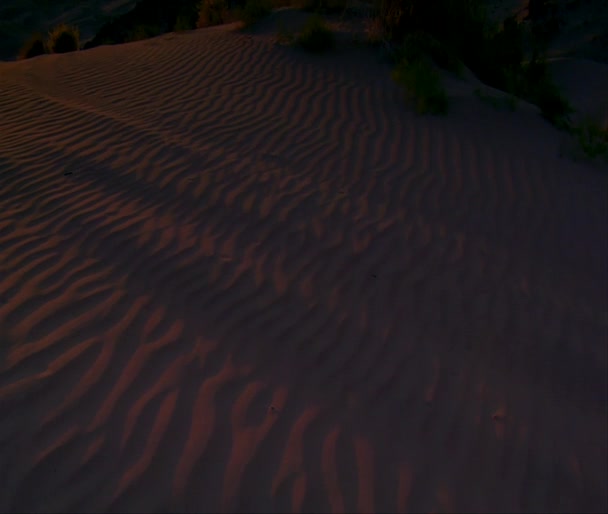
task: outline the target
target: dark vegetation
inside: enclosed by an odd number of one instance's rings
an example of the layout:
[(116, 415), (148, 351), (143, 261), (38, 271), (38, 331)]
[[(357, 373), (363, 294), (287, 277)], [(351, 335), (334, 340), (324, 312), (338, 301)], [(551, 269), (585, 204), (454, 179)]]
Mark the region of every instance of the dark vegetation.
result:
[(60, 24), (52, 29), (49, 33), (46, 39), (41, 34), (37, 33), (31, 36), (29, 40), (23, 46), (18, 55), (18, 59), (26, 59), (49, 53), (64, 53), (76, 51), (80, 48), (79, 30), (75, 27), (64, 24)]
[(93, 39), (86, 43), (84, 47), (86, 49), (105, 44), (118, 44), (133, 40), (133, 35), (147, 35), (152, 36), (167, 32), (173, 31), (177, 25), (179, 30), (184, 30), (188, 28), (195, 28), (198, 18), (198, 8), (199, 0), (173, 0), (169, 1), (159, 0), (139, 0), (132, 10), (107, 22), (102, 26)]
[[(516, 99), (523, 99), (538, 106), (543, 117), (556, 126), (573, 134), (590, 153), (601, 153), (605, 147), (605, 134), (593, 129), (574, 127), (570, 120), (571, 108), (552, 81), (545, 55), (550, 42), (559, 32), (564, 14), (560, 10), (558, 0), (530, 0), (526, 18), (512, 16), (493, 25), (484, 10), (485, 0), (371, 0), (374, 40), (387, 50), (394, 67), (393, 78), (404, 87), (407, 96), (419, 113), (445, 114), (448, 109), (448, 98), (442, 85), (438, 68), (460, 75), (466, 66), (485, 84), (508, 93), (508, 107), (515, 109)], [(139, 0), (132, 10), (105, 23), (92, 40), (85, 45), (84, 49), (106, 44), (116, 44), (155, 36), (167, 32), (188, 30), (240, 20), (245, 27), (251, 25), (268, 14), (274, 6), (285, 5), (286, 0)], [(345, 13), (349, 5), (345, 0), (302, 0), (299, 4), (303, 10), (314, 12), (301, 32), (296, 35), (287, 33), (278, 35), (288, 43), (316, 53), (328, 52), (336, 45), (334, 36), (322, 15)], [(20, 51), (20, 58), (28, 58), (47, 52), (63, 52), (78, 49), (78, 33), (62, 27), (52, 32), (46, 42), (40, 35), (33, 36)], [(478, 93), (480, 100), (499, 106), (496, 100)]]
[(21, 49), (18, 56), (18, 59), (26, 59), (42, 55), (47, 53), (46, 45), (44, 37), (40, 33), (36, 33), (31, 36), (26, 42)]
[(270, 0), (175, 0), (168, 1), (159, 0), (139, 0), (131, 11), (113, 19), (104, 24), (92, 40), (85, 44), (84, 49), (106, 44), (117, 44), (174, 31), (183, 31), (235, 21), (242, 21), (245, 26), (249, 26), (269, 13), (272, 7)]
[[(382, 29), (396, 65), (402, 71), (399, 75), (403, 77), (403, 69), (418, 62), (422, 56), (427, 56), (439, 67), (452, 71), (457, 71), (462, 62), (484, 83), (537, 105), (546, 119), (560, 128), (568, 128), (570, 124), (569, 116), (572, 110), (552, 81), (544, 54), (547, 46), (559, 29), (560, 21), (556, 2), (552, 0), (531, 0), (528, 22), (524, 24), (514, 16), (506, 19), (499, 26), (494, 26), (488, 21), (482, 0), (438, 0), (431, 2), (424, 0), (380, 0), (378, 12)], [(416, 68), (430, 80), (428, 70), (424, 65), (416, 64)]]
[(333, 34), (319, 14), (314, 14), (309, 17), (300, 33), (294, 41), (305, 50), (314, 53), (323, 53), (332, 49), (335, 45), (335, 39)]
[(50, 31), (47, 43), (47, 48), (50, 53), (65, 53), (79, 50), (80, 46), (80, 38), (78, 29), (69, 25), (61, 24)]

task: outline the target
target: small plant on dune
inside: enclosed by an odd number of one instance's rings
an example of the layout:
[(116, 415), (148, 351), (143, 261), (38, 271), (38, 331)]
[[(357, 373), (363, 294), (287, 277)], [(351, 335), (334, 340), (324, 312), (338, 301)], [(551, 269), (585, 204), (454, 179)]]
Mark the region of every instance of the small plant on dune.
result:
[(269, 14), (272, 9), (272, 4), (270, 0), (247, 0), (244, 5), (244, 6), (235, 10), (235, 17), (244, 24), (245, 27), (249, 27)]
[(542, 116), (560, 129), (567, 129), (571, 126), (570, 116), (573, 112), (573, 109), (569, 103), (562, 95), (557, 87), (552, 81), (545, 58), (541, 56), (534, 55), (530, 62), (523, 65), (522, 76), (521, 82), (517, 92), (518, 95), (532, 102), (540, 108)]
[(42, 35), (38, 33), (36, 33), (29, 38), (23, 46), (19, 52), (18, 59), (26, 59), (42, 55), (47, 53), (47, 51), (44, 39)]
[(586, 155), (593, 159), (600, 157), (608, 157), (608, 125), (603, 127), (598, 123), (590, 119), (586, 119), (579, 125), (573, 128), (573, 132), (579, 145)]
[(79, 50), (80, 35), (78, 28), (64, 24), (60, 24), (50, 31), (47, 43), (48, 50), (52, 53), (65, 53)]
[(232, 19), (230, 14), (228, 2), (225, 0), (202, 0), (199, 7), (199, 14), (197, 23), (197, 27), (200, 28), (223, 24), (228, 22)]
[(420, 58), (412, 61), (404, 59), (395, 67), (392, 74), (393, 78), (397, 83), (405, 88), (407, 98), (414, 103), (416, 112), (420, 114), (428, 113), (435, 114), (446, 114), (448, 110), (448, 100), (446, 92), (441, 83), (440, 77), (433, 67), (428, 58)]
[(334, 34), (326, 24), (321, 16), (315, 14), (308, 18), (301, 32), (297, 38), (297, 43), (304, 49), (310, 52), (317, 53), (322, 53), (330, 50), (334, 48), (335, 44)]
[(535, 102), (537, 106), (541, 109), (541, 113), (544, 118), (555, 126), (560, 129), (568, 129), (571, 125), (570, 116), (574, 111), (569, 103), (552, 82), (542, 85)]

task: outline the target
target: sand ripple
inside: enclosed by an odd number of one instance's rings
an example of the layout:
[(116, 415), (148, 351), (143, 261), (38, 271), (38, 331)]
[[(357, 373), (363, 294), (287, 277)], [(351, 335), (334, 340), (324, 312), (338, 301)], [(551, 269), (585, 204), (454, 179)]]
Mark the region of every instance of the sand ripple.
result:
[(0, 484), (0, 510), (5, 511), (489, 511), (606, 511), (607, 270), (605, 178), (547, 155), (516, 154), (480, 131), (467, 131), (456, 115), (447, 119), (417, 118), (404, 107), (384, 67), (368, 55), (316, 59), (222, 28), (0, 65)]

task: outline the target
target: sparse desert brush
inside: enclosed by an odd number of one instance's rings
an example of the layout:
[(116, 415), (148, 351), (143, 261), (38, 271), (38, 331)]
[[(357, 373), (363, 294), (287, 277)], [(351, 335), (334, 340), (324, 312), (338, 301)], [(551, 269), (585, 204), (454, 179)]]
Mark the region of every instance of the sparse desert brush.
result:
[(333, 33), (320, 15), (314, 14), (308, 18), (302, 30), (297, 38), (297, 43), (304, 49), (310, 52), (317, 53), (322, 53), (333, 49), (335, 45), (335, 38)]
[(608, 119), (602, 124), (588, 115), (579, 122), (571, 126), (560, 142), (560, 155), (578, 162), (587, 162), (592, 164), (596, 163), (601, 165), (600, 169), (604, 171), (608, 171)]
[(199, 6), (199, 12), (197, 24), (197, 28), (202, 28), (226, 23), (232, 20), (229, 9), (229, 6), (227, 0), (202, 0)]
[(375, 0), (377, 15), (387, 36), (394, 42), (401, 43), (406, 35), (418, 31), (422, 31), (430, 34), (440, 40), (451, 43), (461, 48), (478, 44), (483, 32), (485, 20), (484, 0)]
[(608, 125), (604, 126), (593, 120), (587, 118), (572, 130), (579, 144), (586, 155), (594, 159), (598, 157), (604, 157), (608, 158)]
[(249, 27), (266, 16), (271, 12), (273, 6), (271, 0), (247, 0), (243, 6), (235, 10), (234, 14), (235, 18), (243, 23), (245, 27)]
[(79, 50), (80, 40), (80, 34), (78, 28), (65, 24), (61, 24), (50, 30), (47, 42), (47, 48), (52, 53), (65, 53)]
[(546, 83), (541, 85), (539, 90), (536, 95), (535, 102), (537, 106), (541, 109), (541, 113), (543, 117), (558, 128), (563, 129), (568, 129), (571, 125), (570, 116), (574, 111), (570, 104), (553, 83)]
[(522, 73), (522, 62), (524, 58), (523, 44), (524, 40), (524, 28), (514, 17), (509, 17), (498, 27), (486, 30), (479, 47), (468, 57), (469, 63), (478, 77), (487, 84), (499, 89), (508, 90), (512, 81)]
[(537, 105), (541, 110), (542, 116), (554, 125), (561, 129), (567, 129), (571, 126), (570, 116), (573, 112), (573, 108), (560, 92), (557, 86), (554, 84), (547, 65), (546, 59), (541, 56), (535, 55), (530, 61), (522, 66), (521, 79), (518, 86), (517, 95)]
[(44, 37), (39, 33), (34, 34), (28, 39), (20, 50), (18, 55), (18, 59), (26, 59), (45, 54), (47, 53)]
[(459, 59), (447, 48), (447, 46), (428, 33), (421, 31), (416, 31), (404, 37), (404, 41), (397, 52), (399, 62), (402, 58), (409, 62), (413, 62), (426, 56), (432, 59), (436, 64), (442, 68), (457, 74), (461, 74), (463, 66)]
[(395, 68), (392, 75), (395, 82), (404, 87), (407, 97), (414, 105), (416, 112), (420, 114), (428, 113), (435, 114), (446, 114), (448, 110), (448, 100), (446, 92), (441, 82), (441, 78), (435, 70), (428, 58), (420, 58), (413, 61), (403, 59)]

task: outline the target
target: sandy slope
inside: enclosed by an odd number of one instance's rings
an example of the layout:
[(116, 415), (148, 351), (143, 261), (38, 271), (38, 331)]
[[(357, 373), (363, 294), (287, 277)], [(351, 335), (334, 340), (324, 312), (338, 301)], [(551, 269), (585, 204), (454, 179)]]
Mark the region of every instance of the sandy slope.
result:
[(450, 82), (453, 111), (446, 119), (415, 117), (404, 105), (384, 66), (360, 49), (318, 59), (272, 45), (270, 40), (216, 28), (129, 44), (0, 65), (0, 498), (0, 511), (387, 511), (606, 511), (607, 298), (607, 174), (557, 158), (558, 133), (525, 104), (516, 114), (496, 112), (471, 96), (466, 83)]

